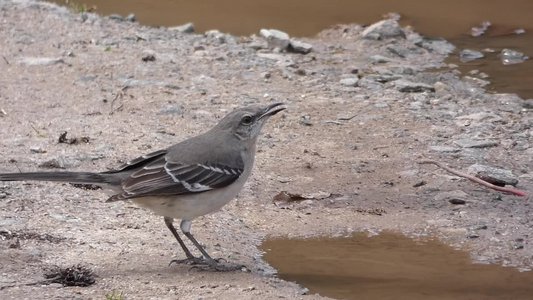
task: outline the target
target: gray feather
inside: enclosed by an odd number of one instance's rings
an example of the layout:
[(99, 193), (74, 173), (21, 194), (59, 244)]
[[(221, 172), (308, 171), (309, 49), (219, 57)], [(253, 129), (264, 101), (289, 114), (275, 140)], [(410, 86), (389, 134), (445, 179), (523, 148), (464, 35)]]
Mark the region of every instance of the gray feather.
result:
[(118, 184), (120, 179), (113, 175), (100, 173), (80, 172), (28, 172), (24, 173), (0, 173), (0, 181), (47, 181), (68, 182), (72, 183), (95, 184)]

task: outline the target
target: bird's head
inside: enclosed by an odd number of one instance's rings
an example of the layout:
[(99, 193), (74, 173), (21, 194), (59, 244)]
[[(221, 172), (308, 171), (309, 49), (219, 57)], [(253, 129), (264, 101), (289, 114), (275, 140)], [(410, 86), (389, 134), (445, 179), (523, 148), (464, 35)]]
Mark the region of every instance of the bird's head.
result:
[(285, 109), (286, 108), (283, 103), (275, 103), (265, 107), (256, 105), (239, 108), (226, 115), (215, 127), (225, 131), (229, 130), (237, 138), (241, 140), (254, 140), (258, 137), (263, 126), (269, 118), (271, 116)]

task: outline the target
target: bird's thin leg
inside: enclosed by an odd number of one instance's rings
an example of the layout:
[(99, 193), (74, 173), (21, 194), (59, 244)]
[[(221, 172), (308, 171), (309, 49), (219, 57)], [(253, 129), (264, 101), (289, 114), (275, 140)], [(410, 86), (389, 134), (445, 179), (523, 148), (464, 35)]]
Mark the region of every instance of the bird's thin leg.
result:
[(183, 233), (194, 245), (201, 253), (208, 264), (213, 265), (215, 265), (217, 262), (212, 258), (210, 256), (205, 250), (198, 242), (190, 232), (191, 222), (191, 221), (186, 220), (182, 220), (180, 227)]
[(173, 219), (168, 217), (164, 217), (165, 224), (174, 236), (182, 248), (184, 252), (188, 259), (195, 259), (195, 258), (191, 253), (179, 235), (173, 224)]
[(202, 254), (204, 258), (204, 264), (207, 264), (208, 269), (222, 272), (226, 272), (240, 270), (246, 266), (237, 264), (224, 264), (219, 261), (212, 258), (198, 242), (190, 232), (191, 221), (187, 220), (182, 220), (180, 227), (185, 236), (191, 241)]

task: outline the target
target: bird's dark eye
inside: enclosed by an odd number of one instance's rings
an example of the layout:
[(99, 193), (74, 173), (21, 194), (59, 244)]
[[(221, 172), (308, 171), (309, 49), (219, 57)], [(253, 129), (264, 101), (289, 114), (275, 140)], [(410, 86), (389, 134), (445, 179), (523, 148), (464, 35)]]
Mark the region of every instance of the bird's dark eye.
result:
[(247, 115), (245, 116), (241, 119), (241, 124), (245, 125), (249, 125), (251, 124), (253, 120), (252, 116)]

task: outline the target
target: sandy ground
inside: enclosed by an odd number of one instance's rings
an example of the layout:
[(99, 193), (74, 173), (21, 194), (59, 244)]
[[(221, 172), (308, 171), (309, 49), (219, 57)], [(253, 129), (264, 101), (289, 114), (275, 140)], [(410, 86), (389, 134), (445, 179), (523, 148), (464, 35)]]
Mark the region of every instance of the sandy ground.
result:
[[(474, 75), (464, 76), (443, 61), (446, 56), (434, 43), (404, 28), (405, 36), (376, 40), (363, 38), (360, 25), (335, 26), (306, 41), (315, 47), (308, 55), (261, 49), (262, 39), (221, 34), (188, 34), (163, 28), (146, 28), (135, 23), (72, 13), (56, 6), (30, 1), (1, 1), (0, 6), (0, 135), (0, 172), (46, 170), (46, 164), (70, 170), (100, 171), (112, 168), (136, 156), (162, 148), (206, 130), (233, 108), (252, 103), (286, 102), (289, 108), (269, 122), (259, 143), (254, 174), (239, 197), (217, 213), (196, 219), (192, 231), (212, 255), (248, 266), (249, 272), (216, 273), (198, 271), (182, 265), (167, 266), (171, 259), (184, 256), (160, 218), (129, 203), (105, 203), (106, 196), (100, 191), (79, 189), (67, 184), (43, 183), (0, 183), (0, 299), (102, 298), (116, 291), (128, 299), (229, 299), (322, 298), (317, 295), (304, 295), (300, 286), (276, 278), (273, 269), (261, 260), (260, 241), (269, 236), (304, 237), (314, 235), (343, 236), (352, 232), (392, 230), (415, 236), (436, 236), (451, 245), (470, 251), (474, 259), (528, 269), (532, 265), (533, 249), (530, 236), (533, 221), (528, 198), (503, 194), (487, 189), (432, 166), (416, 164), (422, 158), (432, 158), (464, 171), (476, 163), (510, 170), (522, 190), (533, 190), (533, 118), (529, 104), (511, 94), (487, 94), (481, 86), (485, 83)], [(96, 273), (96, 284), (86, 287), (34, 284), (43, 280), (43, 270), (55, 266), (69, 266), (78, 264), (86, 265)], [(309, 195), (310, 199), (286, 203), (272, 201), (280, 191)], [(58, 143), (59, 136), (66, 131), (72, 138), (88, 137), (88, 143)], [(408, 80), (413, 92), (402, 89)], [(464, 204), (451, 204), (449, 200), (464, 200)], [(343, 79), (359, 79), (354, 85)]]

